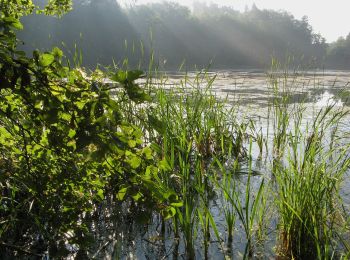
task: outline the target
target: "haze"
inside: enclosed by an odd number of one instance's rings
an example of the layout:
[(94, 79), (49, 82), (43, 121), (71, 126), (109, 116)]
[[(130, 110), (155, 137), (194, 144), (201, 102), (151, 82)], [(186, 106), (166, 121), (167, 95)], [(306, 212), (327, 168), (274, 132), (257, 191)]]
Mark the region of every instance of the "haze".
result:
[[(292, 1), (282, 0), (219, 0), (215, 1), (200, 1), (208, 4), (213, 3), (217, 4), (220, 6), (230, 6), (237, 10), (244, 11), (246, 7), (250, 7), (255, 3), (259, 9), (263, 9), (284, 10), (290, 13), (299, 19), (304, 15), (308, 16), (310, 24), (313, 26), (315, 32), (320, 33), (326, 38), (327, 42), (332, 42), (337, 40), (341, 36), (345, 37), (350, 31), (350, 17), (349, 13), (350, 7), (350, 2), (346, 0), (320, 1), (316, 0), (296, 0)], [(173, 1), (192, 8), (194, 0), (176, 0)], [(135, 0), (136, 4), (143, 4), (153, 2), (163, 2), (158, 0)], [(131, 3), (128, 0), (124, 0), (124, 3)]]
[[(129, 66), (147, 68), (150, 61), (159, 68), (165, 70), (173, 70), (186, 63), (186, 69), (202, 68), (209, 65), (216, 69), (226, 69), (269, 68), (272, 57), (280, 62), (308, 68), (329, 69), (350, 69), (350, 29), (341, 28), (349, 23), (344, 12), (348, 10), (345, 3), (338, 0), (334, 0), (332, 5), (310, 1), (279, 2), (258, 0), (236, 1), (223, 0), (212, 3), (187, 0), (178, 0), (178, 2), (160, 2), (155, 3), (150, 0), (119, 1), (113, 0), (74, 0), (73, 10), (59, 19), (42, 15), (33, 15), (22, 19), (25, 29), (19, 33), (19, 38), (24, 41), (23, 49), (29, 53), (36, 49), (47, 50), (57, 46), (62, 46), (70, 58), (77, 60), (76, 50), (82, 51), (82, 66), (94, 67), (97, 63), (108, 66), (116, 62), (121, 64), (126, 57)], [(47, 0), (37, 0), (40, 5)], [(337, 24), (337, 19), (344, 20)], [(315, 22), (320, 18), (320, 23)]]

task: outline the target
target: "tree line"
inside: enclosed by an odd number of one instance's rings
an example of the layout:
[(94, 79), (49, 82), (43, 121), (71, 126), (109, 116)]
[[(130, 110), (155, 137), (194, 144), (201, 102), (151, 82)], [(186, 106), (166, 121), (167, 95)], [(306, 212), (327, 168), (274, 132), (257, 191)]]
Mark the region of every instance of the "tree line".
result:
[(329, 44), (322, 35), (315, 33), (306, 16), (299, 20), (285, 11), (263, 10), (254, 5), (242, 13), (230, 7), (220, 7), (214, 4), (209, 5), (196, 3), (191, 12), (187, 7), (174, 3), (168, 2), (143, 5), (136, 5), (123, 8), (114, 0), (74, 0), (74, 10), (59, 19), (42, 15), (31, 15), (22, 20), (27, 30), (21, 32), (20, 37), (25, 43), (21, 48), (30, 53), (35, 48), (44, 50), (57, 46), (62, 46), (70, 53), (70, 58), (88, 67), (93, 67), (97, 63), (108, 65), (127, 60), (128, 64), (145, 68), (152, 61), (161, 69), (176, 69), (183, 63), (191, 70), (194, 66), (203, 67), (211, 64), (212, 68), (264, 68), (268, 67), (272, 58), (289, 63), (311, 67), (345, 69), (350, 68), (350, 33), (345, 39), (341, 38), (336, 42)]

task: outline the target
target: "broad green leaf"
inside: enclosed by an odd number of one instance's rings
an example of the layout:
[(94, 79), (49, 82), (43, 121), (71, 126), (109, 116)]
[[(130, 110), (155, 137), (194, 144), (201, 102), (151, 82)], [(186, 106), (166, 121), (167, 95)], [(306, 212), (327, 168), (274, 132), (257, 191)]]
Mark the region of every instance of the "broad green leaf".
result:
[(74, 140), (72, 140), (68, 142), (67, 145), (68, 147), (72, 147), (74, 151), (75, 149), (76, 151), (76, 141)]
[(165, 171), (171, 170), (171, 168), (169, 164), (166, 159), (164, 159), (160, 161), (159, 164), (159, 168)]
[(49, 53), (44, 53), (39, 56), (39, 65), (44, 66), (42, 67), (46, 67), (50, 65), (54, 62), (54, 58), (55, 59), (53, 55)]
[(133, 127), (127, 125), (123, 125), (122, 127), (121, 125), (121, 128), (123, 132), (124, 133), (128, 135), (131, 135), (134, 131)]
[(63, 55), (63, 51), (57, 47), (54, 47), (52, 50), (52, 54), (56, 57), (61, 58)]
[(150, 166), (147, 166), (145, 173), (145, 175), (149, 176), (148, 175), (152, 176), (156, 174), (157, 174), (158, 170), (158, 168), (152, 165), (148, 165)]
[(97, 193), (98, 197), (101, 197), (99, 198), (104, 199), (104, 193), (102, 189), (99, 189)]
[(118, 192), (117, 197), (118, 200), (123, 200), (127, 192), (128, 188), (129, 187), (125, 187), (121, 188)]
[(59, 115), (60, 119), (61, 119), (67, 122), (70, 122), (72, 117), (70, 114), (66, 113), (62, 113)]
[(38, 109), (42, 109), (43, 105), (43, 101), (37, 101), (35, 104), (35, 108)]
[(12, 135), (5, 129), (7, 128), (1, 127), (0, 128), (0, 140), (5, 140), (5, 138), (11, 138)]
[(146, 159), (150, 160), (151, 159), (154, 157), (152, 156), (153, 152), (152, 149), (148, 146), (147, 146), (143, 148), (142, 153), (145, 155)]
[(18, 19), (14, 17), (7, 17), (3, 18), (3, 20), (4, 22), (9, 24), (12, 27), (16, 29), (21, 30), (23, 29), (23, 26), (19, 20), (20, 19)]
[(136, 201), (137, 201), (142, 197), (142, 193), (138, 192), (134, 193), (136, 194), (131, 195), (132, 198)]
[(84, 107), (86, 103), (86, 101), (79, 101), (75, 102), (75, 103), (79, 110), (82, 110)]
[(71, 139), (72, 138), (76, 135), (76, 131), (72, 129), (70, 129), (68, 135)]
[(139, 167), (142, 161), (140, 157), (136, 156), (133, 156), (133, 157), (127, 160), (127, 161), (133, 169), (135, 169)]
[(136, 146), (137, 142), (134, 140), (128, 140), (128, 144), (130, 148), (134, 148)]

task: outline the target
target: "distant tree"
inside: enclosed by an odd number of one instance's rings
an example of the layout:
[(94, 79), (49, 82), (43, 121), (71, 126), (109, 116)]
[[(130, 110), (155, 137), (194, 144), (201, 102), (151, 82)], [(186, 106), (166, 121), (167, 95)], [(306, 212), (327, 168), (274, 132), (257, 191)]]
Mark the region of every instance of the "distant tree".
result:
[(19, 36), (28, 44), (23, 47), (28, 51), (36, 47), (43, 49), (65, 42), (69, 49), (74, 53), (74, 42), (83, 51), (83, 65), (92, 66), (98, 62), (104, 64), (111, 64), (112, 60), (119, 61), (127, 56), (130, 64), (148, 64), (147, 59), (152, 52), (157, 64), (163, 66), (166, 59), (166, 66), (170, 69), (175, 68), (185, 60), (190, 67), (195, 65), (206, 66), (213, 59), (213, 66), (228, 68), (265, 67), (270, 63), (271, 56), (282, 60), (288, 55), (293, 56), (296, 63), (312, 61), (322, 67), (327, 51), (332, 54), (324, 38), (319, 34), (315, 33), (306, 15), (300, 21), (287, 12), (259, 9), (255, 4), (244, 12), (240, 12), (230, 7), (222, 7), (195, 2), (193, 13), (186, 7), (178, 4), (169, 2), (130, 6), (126, 9), (121, 8), (114, 0), (73, 0), (75, 10), (61, 19), (42, 17), (28, 17), (24, 20), (28, 30)]
[(350, 33), (349, 33), (346, 38), (342, 37), (341, 37), (335, 42), (331, 44), (330, 45), (327, 54), (326, 63), (328, 67), (333, 68), (337, 68), (350, 69)]
[(30, 53), (33, 48), (45, 50), (52, 48), (52, 46), (60, 46), (64, 43), (65, 48), (68, 52), (68, 56), (72, 61), (76, 51), (82, 52), (84, 66), (93, 67), (98, 63), (106, 65), (112, 64), (113, 60), (121, 60), (126, 56), (130, 56), (130, 62), (132, 62), (132, 54), (125, 50), (125, 41), (131, 42), (138, 38), (126, 15), (117, 2), (113, 0), (73, 0), (74, 10), (59, 19), (42, 15), (34, 15), (26, 17), (23, 21), (27, 29), (18, 35), (27, 44), (22, 48)]

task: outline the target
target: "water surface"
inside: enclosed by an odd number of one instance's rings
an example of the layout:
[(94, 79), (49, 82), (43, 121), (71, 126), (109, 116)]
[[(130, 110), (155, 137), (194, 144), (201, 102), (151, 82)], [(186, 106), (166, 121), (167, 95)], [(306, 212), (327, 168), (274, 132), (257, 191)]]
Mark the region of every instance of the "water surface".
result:
[[(269, 113), (274, 98), (278, 97), (274, 91), (288, 95), (288, 104), (291, 109), (297, 104), (303, 103), (306, 111), (303, 126), (306, 127), (308, 122), (314, 118), (318, 111), (331, 104), (336, 108), (350, 109), (350, 71), (317, 71), (295, 72), (278, 72), (251, 70), (247, 71), (230, 71), (227, 70), (203, 73), (167, 73), (161, 77), (152, 79), (152, 83), (169, 89), (173, 89), (180, 84), (195, 88), (199, 87), (205, 89), (210, 81), (212, 92), (219, 98), (228, 101), (228, 106), (235, 106), (238, 114), (242, 119), (251, 119), (271, 142), (274, 130), (270, 120)], [(123, 259), (185, 259), (184, 243), (181, 237), (179, 243), (174, 243), (174, 237), (171, 224), (167, 224), (161, 233), (160, 220), (155, 216), (151, 224), (146, 225), (134, 224), (127, 226), (122, 222), (115, 232), (115, 226), (103, 231), (110, 240), (102, 239), (103, 243), (96, 245), (98, 249), (96, 257), (110, 258), (118, 252), (119, 257)], [(210, 202), (209, 208), (224, 242), (220, 244), (212, 233), (208, 255), (209, 259), (225, 259), (225, 255), (235, 259), (242, 259), (246, 243), (245, 235), (241, 223), (236, 222), (234, 238), (232, 245), (227, 245), (226, 236), (226, 225), (222, 208), (222, 202), (220, 191), (216, 190), (216, 194)], [(256, 258), (273, 258), (277, 234), (277, 217), (267, 212), (266, 219), (266, 239), (254, 253)], [(271, 179), (271, 158), (265, 158), (265, 161), (259, 160), (257, 147), (253, 147), (253, 162), (252, 169), (257, 174), (252, 177), (252, 187), (256, 190), (259, 186), (262, 179)], [(345, 203), (345, 208), (349, 213), (350, 195), (350, 179), (346, 175), (340, 194)], [(196, 259), (204, 259), (202, 241), (199, 234), (196, 240)], [(242, 170), (243, 174), (237, 176), (243, 191), (247, 178), (243, 165)], [(342, 126), (345, 132), (350, 130), (349, 124)], [(230, 162), (225, 166), (230, 167)], [(215, 81), (211, 81), (215, 76)]]

